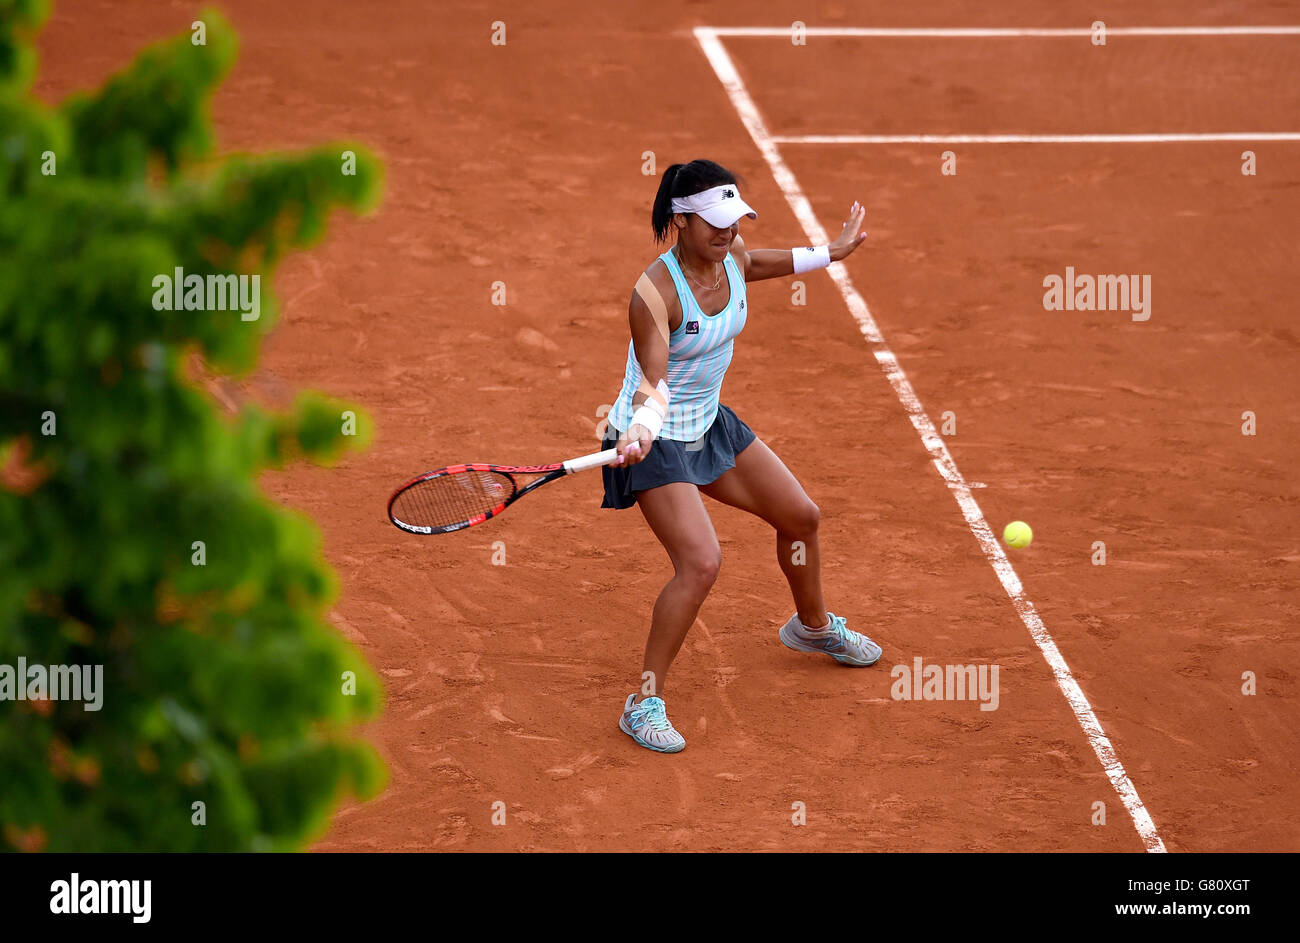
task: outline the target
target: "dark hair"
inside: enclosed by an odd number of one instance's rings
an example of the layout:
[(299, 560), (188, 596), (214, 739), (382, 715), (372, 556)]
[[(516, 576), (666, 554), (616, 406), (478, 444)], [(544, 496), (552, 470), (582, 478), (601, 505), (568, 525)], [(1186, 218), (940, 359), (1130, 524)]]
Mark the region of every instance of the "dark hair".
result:
[(710, 160), (697, 159), (685, 164), (674, 164), (665, 169), (654, 202), (652, 212), (652, 226), (657, 242), (664, 242), (668, 237), (672, 215), (671, 202), (673, 198), (686, 197), (723, 184), (738, 184), (736, 177), (732, 172)]

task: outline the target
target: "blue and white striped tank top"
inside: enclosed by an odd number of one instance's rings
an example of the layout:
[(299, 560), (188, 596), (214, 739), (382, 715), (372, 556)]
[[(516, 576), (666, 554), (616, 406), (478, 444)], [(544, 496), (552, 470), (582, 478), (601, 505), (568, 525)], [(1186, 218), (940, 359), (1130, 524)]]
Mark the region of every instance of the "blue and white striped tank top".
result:
[[(670, 333), (667, 382), (672, 396), (659, 438), (690, 442), (701, 437), (711, 426), (718, 412), (720, 389), (733, 352), (733, 340), (743, 329), (746, 322), (746, 288), (743, 276), (731, 254), (727, 255), (724, 265), (730, 287), (730, 297), (726, 308), (712, 316), (704, 314), (689, 287), (671, 250), (660, 256), (672, 277), (682, 308), (682, 323)], [(630, 340), (622, 389), (609, 415), (609, 423), (620, 432), (627, 430), (633, 411), (632, 400), (641, 383), (642, 375), (633, 344)]]

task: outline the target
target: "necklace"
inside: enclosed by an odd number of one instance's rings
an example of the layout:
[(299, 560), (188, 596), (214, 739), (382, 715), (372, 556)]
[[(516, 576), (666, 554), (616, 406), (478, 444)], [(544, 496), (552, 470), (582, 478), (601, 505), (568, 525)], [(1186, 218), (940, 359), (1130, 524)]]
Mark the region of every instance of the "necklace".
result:
[(719, 275), (714, 285), (710, 287), (699, 281), (693, 278), (682, 262), (679, 251), (676, 257), (682, 271), (690, 281), (694, 282), (698, 286), (707, 290), (717, 290), (720, 286), (722, 279), (725, 274), (725, 264), (722, 271)]

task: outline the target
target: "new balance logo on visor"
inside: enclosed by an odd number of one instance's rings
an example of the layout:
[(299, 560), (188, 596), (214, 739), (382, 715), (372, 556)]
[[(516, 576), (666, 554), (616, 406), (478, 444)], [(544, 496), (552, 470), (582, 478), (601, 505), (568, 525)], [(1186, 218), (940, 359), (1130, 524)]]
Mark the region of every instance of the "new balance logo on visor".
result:
[(685, 334), (699, 334), (699, 321), (689, 321), (686, 325)]
[(723, 198), (730, 199), (735, 197), (735, 190), (728, 189), (723, 191)]

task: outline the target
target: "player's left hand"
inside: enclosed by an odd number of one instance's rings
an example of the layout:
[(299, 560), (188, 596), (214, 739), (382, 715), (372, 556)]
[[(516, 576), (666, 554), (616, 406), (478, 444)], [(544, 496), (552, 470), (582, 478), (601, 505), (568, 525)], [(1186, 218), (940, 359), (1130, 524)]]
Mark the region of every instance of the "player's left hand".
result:
[(829, 244), (829, 253), (832, 261), (839, 261), (851, 254), (865, 240), (867, 233), (861, 230), (865, 221), (865, 207), (859, 202), (855, 201), (850, 210), (849, 219), (844, 223), (842, 232), (836, 239)]

